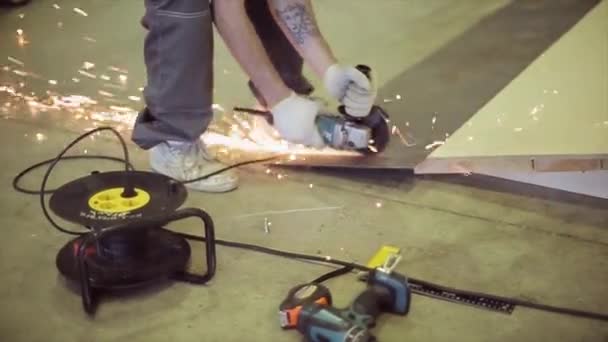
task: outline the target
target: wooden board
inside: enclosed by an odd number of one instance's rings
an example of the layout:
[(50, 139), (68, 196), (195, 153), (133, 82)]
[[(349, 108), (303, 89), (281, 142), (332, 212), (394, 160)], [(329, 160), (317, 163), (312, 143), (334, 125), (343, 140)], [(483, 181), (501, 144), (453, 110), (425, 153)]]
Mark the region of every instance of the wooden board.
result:
[(527, 68), (502, 91), (483, 107), (425, 160), (416, 167), (416, 173), (450, 173), (475, 172), (480, 169), (502, 171), (506, 169), (525, 171), (572, 171), (605, 169), (608, 158), (608, 0), (599, 4), (560, 39)]

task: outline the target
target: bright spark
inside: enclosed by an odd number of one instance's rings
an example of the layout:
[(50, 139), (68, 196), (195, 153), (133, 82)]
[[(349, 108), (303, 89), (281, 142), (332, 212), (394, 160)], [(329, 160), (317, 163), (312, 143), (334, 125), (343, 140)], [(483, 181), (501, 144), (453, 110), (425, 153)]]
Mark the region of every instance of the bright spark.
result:
[(79, 8), (75, 8), (72, 10), (76, 13), (86, 17), (87, 16), (89, 15), (86, 12)]

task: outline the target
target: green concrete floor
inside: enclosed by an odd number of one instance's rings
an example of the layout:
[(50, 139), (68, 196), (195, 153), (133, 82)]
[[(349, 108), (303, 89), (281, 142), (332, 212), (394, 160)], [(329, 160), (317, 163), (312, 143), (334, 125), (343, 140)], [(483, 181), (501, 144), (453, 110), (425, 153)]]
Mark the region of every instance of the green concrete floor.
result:
[[(241, 169), (242, 186), (235, 192), (219, 195), (191, 193), (186, 205), (204, 208), (214, 217), (218, 237), (283, 249), (363, 262), (383, 243), (402, 247), (404, 259), (397, 270), (410, 276), (452, 286), (593, 311), (608, 312), (608, 203), (600, 200), (492, 180), (467, 177), (419, 178), (400, 172), (331, 171), (282, 169), (253, 166)], [(0, 159), (5, 166), (0, 170), (2, 215), (0, 223), (5, 233), (0, 243), (0, 271), (3, 276), (0, 287), (0, 341), (301, 341), (299, 334), (279, 329), (276, 310), (285, 293), (293, 286), (327, 272), (327, 268), (219, 246), (217, 275), (208, 285), (200, 287), (177, 283), (133, 294), (103, 300), (94, 320), (83, 314), (78, 294), (69, 289), (54, 267), (56, 252), (70, 238), (53, 230), (43, 218), (36, 197), (15, 193), (9, 186), (14, 175), (29, 164), (52, 157), (90, 123), (66, 109), (32, 113), (16, 106), (2, 107), (4, 118), (0, 127)], [(141, 10), (139, 2), (61, 1), (59, 11), (49, 2), (40, 0), (30, 8), (0, 14), (0, 51), (25, 63), (24, 67), (2, 60), (12, 71), (0, 73), (1, 82), (15, 82), (13, 68), (29, 70), (44, 78), (27, 78), (27, 90), (40, 92), (50, 87), (46, 79), (55, 79), (63, 94), (81, 93), (98, 98), (97, 89), (113, 89), (119, 96), (101, 105), (121, 104), (144, 83), (139, 49), (142, 33), (132, 25)], [(378, 66), (387, 81), (430, 53), (486, 15), (503, 5), (506, 1), (462, 1), (455, 5), (440, 1), (385, 1), (372, 9), (366, 2), (357, 2), (355, 10), (391, 20), (382, 20), (361, 35), (368, 38), (396, 27), (398, 32), (373, 41), (379, 54), (343, 38), (350, 33), (343, 7), (348, 1), (318, 1), (319, 13), (337, 50), (350, 58), (359, 51)], [(414, 295), (410, 314), (406, 317), (383, 316), (375, 332), (381, 341), (608, 341), (608, 324), (519, 308), (507, 316)], [(231, 71), (218, 78), (217, 101), (225, 107), (251, 100), (242, 84), (243, 77), (220, 45), (216, 68)], [(99, 69), (118, 63), (129, 70), (129, 83), (124, 89), (104, 88), (101, 80), (69, 84), (83, 61), (95, 62)], [(61, 165), (50, 183), (52, 187), (95, 170), (117, 169), (115, 163), (73, 163)], [(337, 306), (345, 306), (363, 287), (352, 275), (329, 281)], [(118, 144), (102, 135), (84, 142), (75, 152), (119, 155)], [(15, 30), (21, 26), (32, 44), (26, 48), (15, 47)], [(146, 169), (146, 154), (131, 146), (137, 168)], [(187, 220), (174, 228), (198, 234), (198, 224)], [(48, 28), (58, 22), (81, 29), (48, 33)], [(24, 180), (25, 185), (35, 188), (40, 184), (41, 171)], [(86, 9), (90, 15), (84, 18), (70, 11), (74, 6)], [(423, 34), (428, 39), (404, 41), (403, 37)], [(82, 36), (94, 36), (97, 43), (83, 44)], [(264, 218), (272, 222), (270, 234), (264, 233)], [(99, 28), (109, 23), (123, 35)], [(11, 98), (0, 92), (0, 104)], [(195, 257), (202, 251), (195, 246)]]

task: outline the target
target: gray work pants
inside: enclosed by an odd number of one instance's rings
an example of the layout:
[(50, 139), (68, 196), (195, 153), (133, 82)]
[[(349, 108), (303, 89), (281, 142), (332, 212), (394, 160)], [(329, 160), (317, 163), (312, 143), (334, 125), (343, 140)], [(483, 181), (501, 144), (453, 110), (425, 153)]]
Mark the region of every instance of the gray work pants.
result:
[[(213, 79), (213, 15), (212, 4), (206, 0), (145, 0), (145, 14), (141, 22), (148, 31), (145, 41), (144, 54), (147, 76), (147, 85), (144, 91), (146, 107), (138, 116), (133, 131), (132, 140), (143, 149), (148, 149), (164, 141), (192, 141), (199, 138), (209, 125), (213, 117), (212, 107)], [(303, 61), (296, 51), (291, 45), (273, 19), (266, 1), (262, 0), (246, 0), (247, 12), (272, 62), (287, 85), (299, 94), (309, 94), (314, 89), (302, 76)], [(253, 84), (249, 81), (249, 86), (259, 101), (264, 102)]]

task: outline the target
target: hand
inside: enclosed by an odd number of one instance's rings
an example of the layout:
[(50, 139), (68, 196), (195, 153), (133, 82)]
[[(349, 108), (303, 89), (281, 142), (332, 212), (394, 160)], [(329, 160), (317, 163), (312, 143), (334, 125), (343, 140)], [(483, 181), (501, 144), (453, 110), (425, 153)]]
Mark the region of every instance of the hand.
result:
[(334, 98), (344, 105), (347, 113), (352, 116), (357, 117), (364, 117), (369, 114), (376, 98), (376, 90), (374, 84), (361, 72), (354, 67), (350, 66), (343, 66), (338, 64), (334, 64), (327, 69), (324, 75), (324, 83), (327, 90)]
[(273, 116), (273, 124), (276, 129), (282, 138), (292, 143), (304, 145), (319, 148), (324, 146), (324, 142), (320, 134), (315, 121), (320, 109), (320, 105), (314, 101), (307, 99), (292, 92), (289, 97), (284, 99), (270, 109)]

